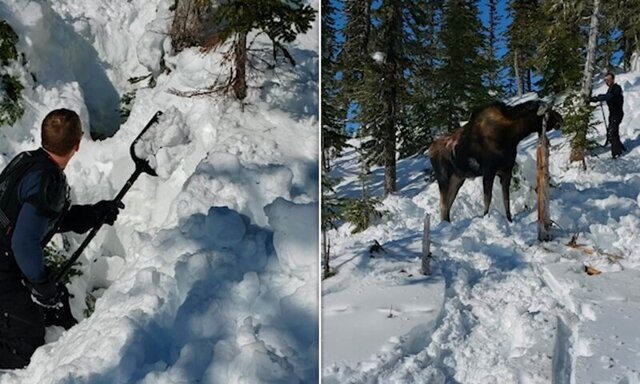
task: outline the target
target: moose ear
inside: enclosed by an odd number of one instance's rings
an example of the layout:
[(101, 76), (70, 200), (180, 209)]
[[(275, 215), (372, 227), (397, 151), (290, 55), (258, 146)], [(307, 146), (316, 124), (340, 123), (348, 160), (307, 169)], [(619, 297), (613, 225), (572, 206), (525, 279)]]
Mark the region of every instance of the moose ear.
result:
[(542, 101), (540, 101), (539, 106), (537, 113), (538, 116), (543, 116), (547, 111), (550, 105)]

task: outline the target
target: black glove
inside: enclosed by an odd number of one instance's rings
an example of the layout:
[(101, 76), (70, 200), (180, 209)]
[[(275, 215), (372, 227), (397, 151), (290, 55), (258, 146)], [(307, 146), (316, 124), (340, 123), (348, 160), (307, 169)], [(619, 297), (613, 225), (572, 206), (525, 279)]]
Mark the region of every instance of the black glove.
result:
[(593, 96), (589, 98), (590, 102), (598, 102), (598, 101), (597, 97)]
[(32, 283), (27, 278), (23, 279), (24, 284), (30, 292), (32, 300), (38, 305), (45, 308), (62, 308), (63, 306), (57, 285), (51, 275), (48, 275), (44, 282), (36, 283)]
[(97, 222), (103, 221), (106, 224), (113, 225), (115, 222), (119, 213), (119, 210), (125, 208), (124, 204), (120, 201), (108, 200), (103, 200), (93, 205), (94, 214), (97, 218)]

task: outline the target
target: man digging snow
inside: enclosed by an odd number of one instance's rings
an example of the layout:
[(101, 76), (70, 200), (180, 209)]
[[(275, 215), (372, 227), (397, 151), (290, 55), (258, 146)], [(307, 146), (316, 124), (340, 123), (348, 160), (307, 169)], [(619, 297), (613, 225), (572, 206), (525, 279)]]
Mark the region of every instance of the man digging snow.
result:
[(44, 344), (45, 326), (58, 325), (68, 329), (76, 323), (71, 315), (66, 287), (58, 283), (44, 264), (43, 248), (55, 233), (71, 231), (83, 233), (104, 222), (113, 225), (123, 204), (119, 202), (104, 200), (92, 205), (70, 205), (69, 188), (63, 170), (78, 150), (82, 136), (81, 121), (76, 113), (65, 108), (51, 111), (43, 120), (41, 128), (42, 147), (37, 150), (19, 153), (0, 174), (0, 368), (7, 369), (27, 366), (35, 349)]

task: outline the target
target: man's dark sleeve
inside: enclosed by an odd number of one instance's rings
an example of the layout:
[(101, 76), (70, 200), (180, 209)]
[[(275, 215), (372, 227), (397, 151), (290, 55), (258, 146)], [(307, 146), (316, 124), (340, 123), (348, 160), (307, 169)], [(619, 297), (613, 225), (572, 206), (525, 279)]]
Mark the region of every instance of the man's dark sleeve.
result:
[(38, 283), (46, 280), (43, 251), (40, 242), (45, 235), (49, 225), (49, 219), (43, 215), (39, 211), (35, 205), (25, 201), (38, 193), (39, 189), (42, 172), (33, 172), (25, 176), (21, 182), (18, 192), (22, 207), (18, 215), (13, 232), (12, 239), (12, 248), (16, 262), (22, 272), (31, 282)]
[(49, 222), (47, 218), (38, 214), (37, 208), (29, 203), (24, 203), (18, 216), (12, 238), (12, 248), (16, 261), (24, 276), (32, 282), (37, 283), (46, 280), (43, 250), (40, 243), (46, 232)]
[(96, 224), (97, 218), (95, 214), (95, 210), (92, 205), (73, 205), (65, 215), (57, 231), (60, 232), (64, 232), (73, 231), (77, 233), (83, 233), (88, 231)]
[(609, 89), (606, 94), (601, 94), (594, 97), (599, 101), (609, 101), (615, 97), (613, 96), (616, 96), (621, 95), (622, 91), (621, 87), (617, 84), (616, 84), (610, 88)]

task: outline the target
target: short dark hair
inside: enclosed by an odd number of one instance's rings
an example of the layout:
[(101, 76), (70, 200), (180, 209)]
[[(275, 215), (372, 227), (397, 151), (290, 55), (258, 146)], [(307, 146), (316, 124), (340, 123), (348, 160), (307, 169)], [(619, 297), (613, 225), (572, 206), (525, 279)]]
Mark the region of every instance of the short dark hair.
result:
[(615, 79), (615, 75), (611, 72), (607, 72), (605, 76), (605, 77), (607, 76), (611, 76), (612, 79)]
[(69, 154), (74, 147), (80, 142), (83, 133), (79, 116), (73, 111), (66, 109), (58, 109), (50, 112), (43, 120), (41, 128), (41, 139), (43, 148), (57, 155), (62, 156)]

